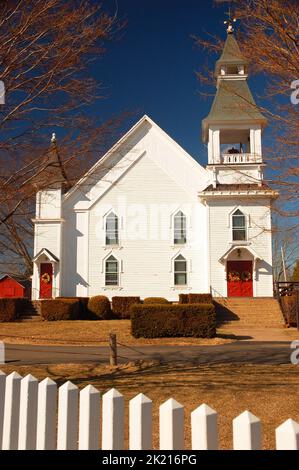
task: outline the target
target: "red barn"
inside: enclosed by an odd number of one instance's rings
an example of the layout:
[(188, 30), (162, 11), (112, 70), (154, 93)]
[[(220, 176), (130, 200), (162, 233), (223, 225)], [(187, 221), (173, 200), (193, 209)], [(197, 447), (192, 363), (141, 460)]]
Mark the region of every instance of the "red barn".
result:
[(25, 286), (8, 275), (4, 275), (0, 280), (0, 298), (2, 297), (9, 298), (7, 297), (14, 298), (21, 298), (25, 297)]

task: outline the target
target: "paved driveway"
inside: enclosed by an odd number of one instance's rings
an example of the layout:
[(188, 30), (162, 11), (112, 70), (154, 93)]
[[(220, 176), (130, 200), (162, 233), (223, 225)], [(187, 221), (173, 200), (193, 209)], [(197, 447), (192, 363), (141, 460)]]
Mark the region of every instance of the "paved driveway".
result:
[[(156, 360), (169, 363), (172, 362), (186, 362), (195, 364), (218, 363), (243, 363), (266, 364), (290, 364), (290, 342), (238, 342), (216, 346), (140, 346), (131, 348), (123, 347), (118, 347), (119, 363), (125, 363), (129, 361), (146, 360)], [(109, 360), (109, 351), (107, 347), (67, 346), (36, 346), (18, 345), (6, 344), (6, 363), (19, 365), (32, 364), (44, 364), (77, 363), (89, 362), (107, 364)]]

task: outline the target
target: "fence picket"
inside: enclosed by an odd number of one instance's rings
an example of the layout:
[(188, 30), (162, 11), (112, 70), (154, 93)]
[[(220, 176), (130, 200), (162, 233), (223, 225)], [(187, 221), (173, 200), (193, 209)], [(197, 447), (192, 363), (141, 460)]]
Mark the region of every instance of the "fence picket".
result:
[(102, 450), (123, 450), (124, 446), (124, 397), (116, 389), (112, 389), (103, 395), (102, 400)]
[(261, 450), (261, 423), (259, 419), (251, 413), (249, 411), (245, 411), (233, 420), (233, 444), (234, 450)]
[(146, 396), (140, 393), (137, 396), (130, 400), (129, 409), (129, 446), (130, 450), (148, 450), (152, 449), (152, 401)]
[(276, 429), (276, 450), (299, 450), (299, 424), (292, 419), (288, 419)]
[(184, 407), (179, 403), (175, 400), (171, 398), (165, 402), (160, 406), (159, 420), (160, 426), (160, 450), (184, 450)]
[[(59, 389), (57, 411), (57, 384), (48, 378), (40, 382), (30, 374), (23, 378), (15, 371), (8, 376), (0, 370), (0, 449), (9, 450), (56, 450), (97, 450), (100, 446), (100, 392), (90, 384), (80, 392), (80, 404), (78, 387), (71, 382), (64, 383)], [(124, 396), (115, 389), (111, 389), (102, 396), (102, 426), (101, 446), (103, 450), (124, 450)], [(129, 401), (129, 450), (152, 450), (152, 414), (153, 402), (141, 392)], [(159, 411), (159, 434), (161, 450), (184, 450), (184, 407), (172, 398), (161, 404)], [(204, 403), (191, 413), (191, 438), (192, 450), (218, 450), (217, 412)], [(233, 450), (260, 450), (262, 446), (262, 428), (261, 421), (249, 411), (245, 411), (233, 420)], [(299, 423), (289, 419), (275, 429), (277, 450), (299, 450)]]
[(57, 450), (76, 450), (77, 448), (78, 415), (78, 387), (69, 381), (59, 387), (58, 404), (58, 419), (57, 442)]
[(37, 439), (36, 446), (37, 450), (54, 450), (56, 447), (56, 432), (57, 390), (57, 384), (49, 378), (45, 379), (39, 383), (38, 390), (38, 400), (37, 423)]
[(2, 448), (3, 428), (4, 413), (5, 393), (6, 374), (1, 371), (0, 372), (0, 451)]
[(34, 450), (36, 447), (37, 416), (38, 387), (38, 380), (30, 374), (21, 380), (20, 399), (20, 406), (19, 429), (18, 448), (21, 450)]
[(203, 404), (200, 406), (191, 413), (191, 423), (192, 445), (192, 450), (218, 450), (217, 416), (217, 412), (205, 404)]
[(94, 387), (88, 384), (80, 393), (80, 402), (79, 425), (79, 450), (95, 450), (99, 449), (100, 418), (100, 392)]
[(20, 404), (20, 383), (22, 378), (16, 371), (7, 376), (6, 380), (5, 395), (4, 413), (3, 428), (3, 433), (2, 446), (3, 450), (16, 450), (18, 447), (19, 416)]

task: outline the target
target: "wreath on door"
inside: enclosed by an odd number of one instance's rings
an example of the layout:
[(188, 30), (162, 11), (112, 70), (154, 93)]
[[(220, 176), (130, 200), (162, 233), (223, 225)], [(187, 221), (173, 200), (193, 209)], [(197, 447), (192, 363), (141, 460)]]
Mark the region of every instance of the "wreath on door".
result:
[(49, 274), (48, 273), (44, 273), (41, 277), (42, 281), (46, 284), (49, 284), (51, 280), (51, 278)]
[(240, 281), (240, 276), (238, 272), (234, 271), (228, 273), (228, 281), (232, 282), (236, 282)]
[(244, 271), (243, 273), (242, 271), (241, 277), (242, 281), (246, 282), (250, 281), (252, 277), (250, 272), (248, 271)]

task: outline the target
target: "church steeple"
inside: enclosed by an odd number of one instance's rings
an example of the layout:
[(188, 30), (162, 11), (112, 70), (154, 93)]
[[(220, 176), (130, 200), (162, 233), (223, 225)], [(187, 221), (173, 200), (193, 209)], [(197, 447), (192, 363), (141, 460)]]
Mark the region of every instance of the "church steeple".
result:
[(217, 91), (209, 115), (202, 121), (202, 134), (203, 142), (208, 143), (208, 154), (209, 165), (233, 163), (237, 164), (262, 163), (261, 132), (268, 122), (258, 108), (247, 83), (248, 73), (248, 63), (241, 51), (233, 32), (232, 22), (231, 18), (228, 23), (227, 36), (221, 57), (217, 60), (215, 70)]

